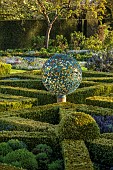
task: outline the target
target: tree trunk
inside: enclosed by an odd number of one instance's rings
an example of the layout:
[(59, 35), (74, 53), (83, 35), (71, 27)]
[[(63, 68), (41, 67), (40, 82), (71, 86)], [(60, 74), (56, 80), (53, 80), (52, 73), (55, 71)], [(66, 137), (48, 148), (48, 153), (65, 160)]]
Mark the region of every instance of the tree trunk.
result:
[(49, 44), (50, 34), (52, 27), (53, 24), (48, 24), (48, 27), (46, 33), (45, 46), (46, 49), (48, 49)]

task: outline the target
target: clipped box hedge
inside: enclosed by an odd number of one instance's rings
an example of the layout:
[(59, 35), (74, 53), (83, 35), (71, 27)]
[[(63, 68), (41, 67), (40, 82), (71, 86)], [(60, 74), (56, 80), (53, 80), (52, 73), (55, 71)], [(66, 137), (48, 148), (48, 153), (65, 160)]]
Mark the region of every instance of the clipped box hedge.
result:
[(70, 114), (68, 110), (67, 114), (65, 114), (66, 112), (66, 110), (64, 110), (64, 114), (61, 115), (63, 115), (60, 122), (58, 127), (57, 128), (57, 133), (59, 137), (60, 140), (68, 139), (81, 140), (88, 140), (98, 138), (100, 134), (100, 130), (95, 120), (89, 115), (82, 112), (80, 112), (70, 111)]
[(10, 73), (11, 69), (11, 65), (9, 64), (7, 64), (0, 62), (0, 76), (3, 75), (11, 74)]
[(0, 131), (6, 130), (11, 131), (9, 130), (25, 131), (29, 132), (32, 131), (41, 131), (39, 132), (53, 131), (54, 133), (55, 127), (55, 126), (51, 124), (38, 121), (35, 121), (30, 119), (26, 119), (18, 117), (1, 117), (0, 120)]
[(0, 93), (10, 94), (20, 96), (24, 96), (34, 98), (38, 98), (38, 104), (41, 105), (47, 104), (50, 103), (55, 103), (56, 101), (56, 96), (46, 91), (42, 90), (31, 89), (25, 88), (16, 87), (6, 86), (1, 85), (0, 88)]
[(28, 80), (30, 79), (26, 80), (27, 79), (23, 80), (19, 79), (21, 80), (0, 80), (0, 85), (8, 86), (19, 87), (27, 88), (31, 89), (46, 90), (46, 89), (43, 84), (41, 80)]
[(46, 144), (52, 147), (54, 151), (55, 150), (57, 153), (59, 146), (59, 141), (57, 137), (55, 132), (53, 131), (36, 132), (32, 132), (20, 131), (1, 131), (0, 134), (0, 142), (6, 142), (11, 139), (17, 139), (21, 141), (25, 142), (28, 147), (29, 150), (32, 150), (36, 145), (41, 144)]
[(113, 77), (90, 77), (82, 79), (85, 81), (88, 81), (91, 82), (89, 81), (93, 82), (91, 81), (98, 83), (113, 83)]
[(91, 96), (99, 96), (105, 94), (107, 95), (108, 94), (113, 92), (113, 84), (109, 83), (107, 84), (102, 84), (95, 86), (86, 87), (82, 88), (78, 88), (75, 92), (72, 93), (67, 95), (67, 101), (74, 103), (76, 103), (85, 104), (86, 102), (86, 98), (90, 97)]
[(113, 109), (113, 97), (105, 96), (107, 97), (103, 96), (92, 96), (94, 97), (90, 97), (86, 98), (86, 103), (90, 105), (99, 106), (100, 107), (109, 108)]
[(0, 163), (0, 170), (26, 170), (22, 168), (19, 168), (9, 165)]
[(113, 74), (111, 73), (105, 72), (91, 71), (84, 71), (82, 72), (83, 78), (86, 77), (113, 77)]
[(90, 155), (92, 161), (97, 163), (99, 164), (103, 164), (109, 166), (111, 166), (112, 168), (113, 164), (113, 140), (111, 139), (101, 138), (97, 138), (99, 139), (95, 139), (92, 141), (88, 141), (87, 140), (86, 145), (89, 151)]
[(65, 170), (93, 170), (93, 165), (90, 158), (88, 150), (85, 145), (84, 141), (80, 140), (66, 140), (62, 141), (62, 151), (64, 162)]

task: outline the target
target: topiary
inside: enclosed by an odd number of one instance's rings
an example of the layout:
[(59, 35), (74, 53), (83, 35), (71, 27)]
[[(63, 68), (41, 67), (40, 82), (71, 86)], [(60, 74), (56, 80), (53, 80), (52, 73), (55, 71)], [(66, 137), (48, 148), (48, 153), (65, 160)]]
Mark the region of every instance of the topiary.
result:
[(4, 163), (11, 164), (11, 165), (15, 165), (16, 166), (17, 164), (18, 168), (20, 166), (23, 168), (30, 170), (34, 170), (38, 169), (38, 164), (36, 160), (35, 155), (31, 152), (30, 152), (26, 149), (20, 149), (13, 151), (7, 154), (4, 158)]
[(39, 144), (32, 150), (33, 154), (38, 154), (43, 152), (47, 154), (49, 156), (51, 156), (53, 151), (51, 147), (46, 144)]
[(58, 135), (60, 139), (61, 140), (66, 139), (70, 139), (81, 140), (79, 139), (86, 140), (95, 139), (95, 138), (99, 137), (100, 133), (100, 131), (98, 126), (96, 122), (90, 115), (80, 112), (75, 112), (71, 113), (67, 115), (62, 118), (57, 129)]
[(3, 143), (0, 143), (0, 156), (4, 156), (10, 152), (12, 152), (12, 148), (5, 142), (1, 142)]
[(63, 161), (61, 160), (58, 160), (54, 161), (50, 164), (48, 164), (48, 170), (63, 170), (64, 169), (63, 166)]
[(27, 145), (22, 141), (17, 140), (19, 139), (12, 139), (7, 142), (10, 147), (14, 150), (25, 148), (27, 148)]

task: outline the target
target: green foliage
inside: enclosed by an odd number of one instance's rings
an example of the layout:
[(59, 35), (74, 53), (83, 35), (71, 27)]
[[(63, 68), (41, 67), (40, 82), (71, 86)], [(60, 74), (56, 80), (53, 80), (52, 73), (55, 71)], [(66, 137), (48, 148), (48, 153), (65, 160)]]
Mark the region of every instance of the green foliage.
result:
[(0, 155), (5, 156), (10, 152), (14, 151), (13, 150), (8, 144), (9, 143), (3, 142), (1, 143), (0, 144)]
[(45, 153), (49, 156), (51, 156), (53, 151), (52, 152), (52, 148), (46, 144), (41, 144), (37, 145), (32, 151), (34, 155), (35, 153), (36, 155), (40, 153)]
[(100, 164), (108, 165), (109, 166), (113, 166), (113, 148), (112, 150), (113, 146), (113, 140), (111, 139), (100, 138), (96, 139), (92, 140), (94, 141), (90, 141), (86, 142), (86, 145), (89, 151), (91, 159), (93, 159), (91, 160)]
[(62, 141), (62, 149), (64, 162), (65, 170), (73, 170), (71, 169), (76, 170), (93, 170), (93, 168), (89, 153), (87, 148), (83, 140), (75, 140), (71, 139), (73, 140), (68, 139), (67, 141), (67, 139)]
[(48, 170), (62, 170), (63, 168), (63, 161), (61, 160), (57, 160), (55, 161), (51, 162), (53, 163), (48, 164)]
[(46, 153), (45, 152), (41, 152), (43, 153), (40, 153), (36, 155), (36, 159), (38, 163), (39, 167), (39, 169), (47, 169), (47, 166), (50, 161), (50, 159)]
[(98, 51), (102, 49), (102, 42), (99, 38), (97, 34), (93, 36), (91, 36), (88, 38), (86, 38), (84, 45), (84, 49), (88, 49), (92, 51)]
[(11, 69), (11, 65), (9, 64), (7, 64), (0, 62), (0, 76), (3, 75), (11, 74), (10, 73)]
[(105, 96), (94, 96), (92, 97), (86, 98), (86, 102), (87, 104), (101, 107), (109, 108), (113, 109), (113, 97)]
[(62, 35), (56, 35), (55, 46), (56, 46), (62, 50), (60, 51), (63, 51), (67, 49), (68, 47), (68, 43), (66, 38)]
[(35, 170), (38, 169), (38, 164), (35, 158), (35, 155), (27, 150), (25, 149), (19, 149), (14, 151), (13, 151), (7, 154), (4, 158), (4, 163), (10, 164), (13, 165), (21, 166), (23, 168), (31, 170)]
[(10, 165), (4, 164), (0, 164), (0, 169), (3, 170), (26, 170), (22, 168), (18, 168)]
[(27, 148), (27, 145), (22, 141), (17, 140), (19, 139), (12, 139), (7, 142), (10, 147), (14, 150), (20, 149)]
[(72, 49), (77, 49), (75, 50), (83, 49), (83, 46), (85, 42), (85, 35), (84, 37), (83, 32), (79, 32), (75, 31), (72, 33), (71, 33), (70, 37), (71, 35), (71, 43)]
[(84, 139), (82, 140), (94, 139), (98, 137), (99, 137), (100, 133), (99, 127), (98, 126), (94, 119), (89, 115), (81, 112), (73, 112), (69, 114), (65, 114), (67, 115), (63, 117), (62, 118), (59, 124), (58, 129), (58, 133), (60, 140), (67, 139), (72, 139), (79, 140)]

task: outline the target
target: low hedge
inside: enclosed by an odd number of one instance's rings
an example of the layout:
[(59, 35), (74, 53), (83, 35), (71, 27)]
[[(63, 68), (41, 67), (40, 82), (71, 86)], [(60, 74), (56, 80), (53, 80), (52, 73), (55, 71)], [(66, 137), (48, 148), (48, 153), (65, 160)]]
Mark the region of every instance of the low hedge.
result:
[(12, 110), (16, 110), (24, 108), (32, 108), (30, 107), (38, 105), (38, 100), (34, 98), (24, 98), (20, 100), (8, 99), (0, 99), (0, 111)]
[(29, 72), (24, 72), (26, 73), (15, 74), (5, 75), (1, 75), (0, 80), (6, 80), (9, 79), (7, 80), (14, 79), (16, 80), (17, 78), (18, 80), (22, 79), (26, 79), (37, 80), (41, 80), (41, 75), (37, 75), (29, 74)]
[(89, 105), (83, 104), (77, 104), (76, 107), (76, 111), (79, 112), (84, 112), (91, 115), (92, 116), (96, 115), (99, 116), (113, 116), (113, 109), (100, 107), (98, 106)]
[(11, 65), (9, 64), (7, 64), (0, 62), (0, 76), (3, 75), (11, 74), (10, 73), (11, 69)]
[(92, 141), (88, 141), (87, 140), (86, 145), (89, 151), (90, 155), (92, 161), (97, 163), (106, 165), (107, 166), (111, 166), (112, 168), (113, 164), (113, 140), (111, 139), (101, 138), (97, 138), (99, 139), (95, 139)]
[(113, 74), (111, 73), (105, 72), (91, 71), (83, 71), (82, 74), (83, 77), (113, 77)]
[[(30, 110), (30, 108), (28, 109), (23, 109), (15, 111), (12, 111), (8, 112), (8, 114), (10, 116), (17, 116), (27, 119), (32, 119), (36, 121), (47, 122), (51, 124), (58, 124), (60, 120), (59, 113), (59, 108), (72, 108), (76, 106), (77, 105), (72, 103), (66, 102), (62, 103), (58, 103), (50, 104), (39, 106), (32, 107)], [(6, 118), (7, 112), (4, 112), (3, 114)], [(2, 116), (2, 113), (1, 114)]]
[(22, 168), (18, 168), (10, 165), (0, 163), (0, 169), (3, 170), (26, 170)]
[(90, 97), (86, 98), (86, 104), (97, 106), (106, 108), (110, 108), (113, 109), (113, 97), (105, 96), (107, 97), (103, 96), (92, 96), (94, 97)]
[(99, 82), (89, 81), (85, 81), (83, 80), (80, 85), (79, 88), (88, 87), (92, 86), (99, 85)]
[(64, 115), (64, 117), (63, 115), (58, 127), (57, 128), (57, 132), (60, 140), (68, 139), (81, 140), (81, 139), (83, 140), (94, 139), (98, 137), (99, 137), (100, 133), (100, 130), (96, 122), (90, 115), (80, 112), (73, 112), (72, 111), (69, 113)]
[(0, 134), (0, 142), (6, 142), (11, 139), (17, 139), (24, 142), (28, 147), (29, 150), (32, 150), (36, 145), (44, 143), (42, 144), (46, 144), (52, 147), (54, 151), (56, 151), (57, 153), (60, 144), (55, 132), (53, 131), (36, 132), (32, 132), (20, 131), (1, 131)]
[(62, 144), (62, 151), (64, 162), (65, 170), (93, 170), (93, 165), (90, 158), (88, 150), (85, 145), (84, 141), (80, 140), (63, 140), (61, 146)]
[(20, 96), (24, 96), (34, 98), (38, 98), (38, 104), (41, 105), (47, 104), (50, 103), (55, 103), (56, 101), (56, 96), (46, 91), (42, 90), (31, 89), (25, 88), (16, 87), (6, 86), (1, 85), (0, 88), (0, 93), (10, 94)]
[(21, 130), (29, 132), (34, 131), (44, 132), (45, 130), (45, 132), (48, 131), (54, 131), (55, 129), (54, 125), (47, 123), (36, 121), (28, 119), (21, 118), (17, 117), (1, 117), (0, 120), (0, 131), (7, 130), (12, 130), (23, 131)]
[(82, 79), (85, 81), (88, 81), (91, 82), (89, 81), (93, 82), (91, 81), (98, 83), (113, 83), (113, 77), (90, 77)]
[(113, 84), (109, 83), (107, 84), (102, 84), (95, 86), (86, 87), (82, 88), (78, 88), (75, 92), (72, 93), (67, 95), (67, 101), (74, 103), (76, 103), (85, 104), (86, 102), (86, 98), (90, 97), (91, 96), (99, 96), (105, 94), (107, 95), (108, 94), (113, 92)]
[(104, 133), (100, 135), (100, 138), (111, 139), (113, 140), (113, 133)]
[(19, 87), (27, 88), (31, 89), (46, 90), (46, 89), (43, 84), (41, 80), (28, 80), (30, 79), (26, 80), (20, 80), (22, 79), (18, 80), (0, 80), (0, 85), (8, 86)]

